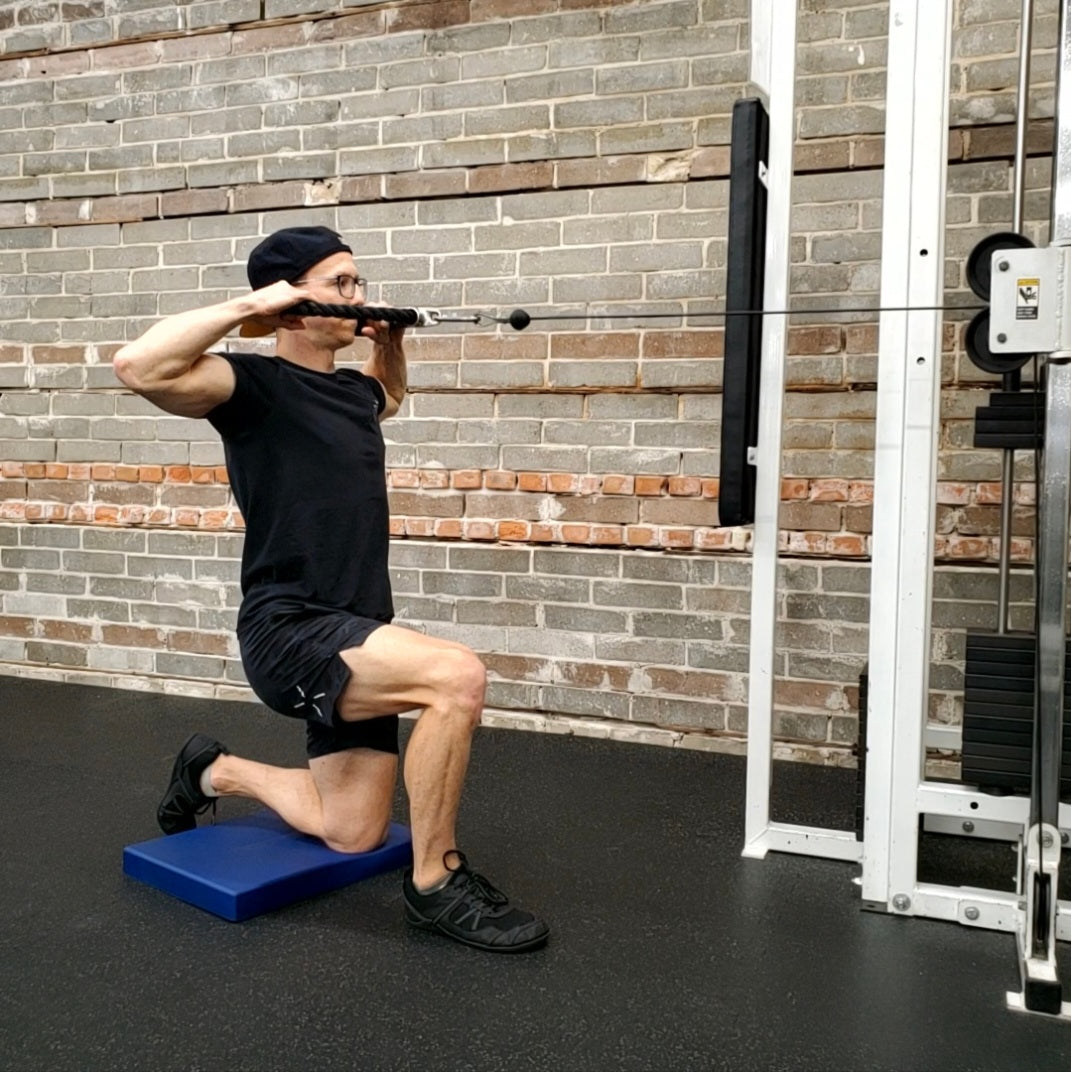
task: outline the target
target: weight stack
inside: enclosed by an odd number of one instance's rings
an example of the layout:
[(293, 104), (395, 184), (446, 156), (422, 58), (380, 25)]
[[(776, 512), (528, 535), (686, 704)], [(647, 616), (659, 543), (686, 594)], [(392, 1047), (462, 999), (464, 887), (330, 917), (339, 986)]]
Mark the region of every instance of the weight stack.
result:
[(997, 392), (990, 395), (989, 405), (976, 408), (973, 446), (981, 448), (994, 448), (1018, 450), (1033, 450), (1042, 447), (1044, 431), (1045, 397), (1043, 392), (1031, 391)]
[[(962, 782), (984, 788), (1026, 794), (1030, 793), (1033, 734), (1036, 637), (1028, 633), (1000, 634), (973, 630), (967, 632), (962, 750)], [(1071, 799), (1071, 652), (1069, 645), (1069, 654), (1065, 656), (1064, 723), (1060, 796), (1064, 800)]]
[(855, 830), (856, 840), (861, 843), (864, 839), (865, 791), (865, 773), (867, 749), (868, 671), (868, 667), (864, 667), (859, 679), (858, 736), (854, 751), (857, 758), (857, 772), (855, 790)]

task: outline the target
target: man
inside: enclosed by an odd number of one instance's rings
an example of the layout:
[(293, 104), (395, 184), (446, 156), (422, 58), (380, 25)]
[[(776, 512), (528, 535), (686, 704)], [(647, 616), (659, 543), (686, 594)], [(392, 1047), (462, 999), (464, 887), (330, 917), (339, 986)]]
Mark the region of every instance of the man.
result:
[[(297, 227), (275, 232), (254, 248), (247, 265), (251, 294), (166, 318), (118, 351), (113, 365), (121, 382), (169, 413), (207, 419), (222, 436), (232, 489), (246, 522), (237, 631), (246, 676), (257, 695), (272, 709), (307, 721), (308, 769), (283, 769), (240, 758), (209, 737), (194, 734), (179, 754), (157, 817), (165, 834), (191, 829), (216, 796), (237, 795), (261, 801), (294, 827), (343, 852), (364, 852), (381, 845), (387, 834), (398, 764), (398, 713), (421, 711), (406, 748), (404, 779), (409, 798), (415, 864), (402, 881), (408, 922), (479, 948), (503, 952), (525, 951), (545, 943), (549, 928), (471, 871), (455, 845), (455, 821), (473, 733), (480, 720), (487, 674), (479, 658), (467, 647), (394, 626), (388, 570), (389, 520), (381, 421), (397, 412), (407, 389), (402, 327), (328, 317), (293, 317), (285, 311), (300, 301), (364, 303), (364, 290), (349, 246), (327, 227)], [(276, 333), (276, 356), (212, 352), (221, 339), (238, 326), (243, 337)], [(335, 355), (359, 334), (371, 340), (371, 355), (361, 370), (335, 368)]]

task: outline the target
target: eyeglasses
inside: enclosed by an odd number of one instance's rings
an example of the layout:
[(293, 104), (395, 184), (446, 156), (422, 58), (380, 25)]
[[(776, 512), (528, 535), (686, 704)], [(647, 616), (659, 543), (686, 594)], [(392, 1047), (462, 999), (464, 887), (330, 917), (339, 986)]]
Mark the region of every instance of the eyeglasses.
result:
[(368, 280), (362, 277), (356, 277), (345, 275), (326, 277), (309, 277), (293, 281), (294, 285), (309, 282), (333, 282), (342, 298), (354, 298), (358, 286), (364, 291), (368, 285)]

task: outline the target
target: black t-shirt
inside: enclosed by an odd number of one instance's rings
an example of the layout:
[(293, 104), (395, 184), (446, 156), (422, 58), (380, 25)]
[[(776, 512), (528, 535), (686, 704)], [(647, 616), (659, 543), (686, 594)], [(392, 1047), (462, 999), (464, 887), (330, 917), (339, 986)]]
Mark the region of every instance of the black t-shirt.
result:
[(378, 418), (386, 402), (380, 382), (351, 368), (319, 373), (277, 357), (224, 353), (237, 378), (233, 396), (206, 415), (222, 437), (231, 487), (247, 526), (240, 574), (243, 599), (240, 617), (244, 619), (280, 600), (310, 608), (341, 609), (365, 617), (389, 622), (393, 615), (388, 566), (389, 514), (385, 472), (385, 449)]

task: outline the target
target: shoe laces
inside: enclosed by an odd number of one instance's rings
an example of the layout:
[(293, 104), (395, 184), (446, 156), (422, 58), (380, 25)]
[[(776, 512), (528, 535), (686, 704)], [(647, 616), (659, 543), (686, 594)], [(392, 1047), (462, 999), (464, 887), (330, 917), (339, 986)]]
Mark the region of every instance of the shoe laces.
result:
[[(466, 855), (458, 850), (451, 850), (443, 856), (444, 866), (453, 874), (460, 876), (459, 888), (474, 895), (482, 901), (493, 906), (503, 906), (508, 904), (508, 897), (483, 876), (471, 870)], [(451, 867), (447, 857), (452, 855), (456, 856), (459, 862), (456, 867)]]

